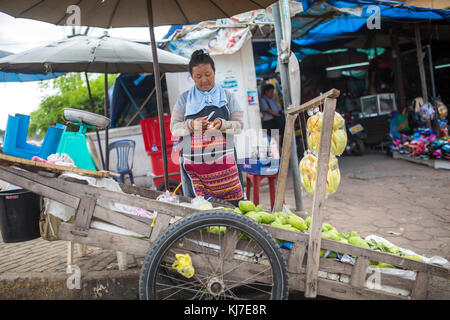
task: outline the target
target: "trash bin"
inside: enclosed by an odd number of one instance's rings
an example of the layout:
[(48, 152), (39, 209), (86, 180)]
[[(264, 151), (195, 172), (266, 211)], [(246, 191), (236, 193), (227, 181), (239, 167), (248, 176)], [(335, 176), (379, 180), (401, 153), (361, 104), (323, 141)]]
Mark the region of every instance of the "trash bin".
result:
[(21, 242), (31, 240), (40, 237), (39, 223), (40, 211), (41, 206), (40, 202), (41, 196), (24, 189), (18, 189), (16, 190), (0, 191), (0, 229), (3, 240), (3, 242), (8, 243)]

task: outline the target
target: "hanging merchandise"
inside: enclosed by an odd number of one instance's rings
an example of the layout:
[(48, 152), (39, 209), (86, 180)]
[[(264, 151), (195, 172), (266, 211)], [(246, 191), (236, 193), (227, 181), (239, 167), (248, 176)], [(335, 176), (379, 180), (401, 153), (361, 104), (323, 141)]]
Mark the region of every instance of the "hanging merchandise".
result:
[[(323, 119), (323, 113), (317, 107), (314, 111), (310, 110), (308, 112), (310, 116), (306, 123), (307, 140), (308, 150), (302, 159), (299, 164), (300, 179), (302, 186), (306, 192), (312, 194), (314, 193), (317, 174), (317, 154), (319, 150), (319, 145)], [(328, 168), (326, 186), (326, 193), (327, 195), (335, 193), (340, 183), (340, 171), (338, 165), (338, 161), (336, 157), (343, 153), (347, 144), (347, 136), (345, 128), (345, 121), (339, 113), (335, 112), (333, 123), (333, 128), (331, 140), (329, 164)]]
[(438, 110), (439, 116), (441, 120), (447, 120), (448, 112), (448, 108), (443, 103), (440, 99), (436, 99), (436, 109)]
[(429, 103), (424, 103), (420, 108), (420, 112), (419, 112), (421, 120), (425, 122), (426, 121), (431, 120), (433, 119), (435, 115), (435, 111), (433, 106)]
[[(315, 185), (317, 174), (317, 156), (310, 152), (307, 153), (302, 159), (299, 164), (300, 180), (305, 191), (313, 195), (315, 189)], [(340, 171), (338, 165), (338, 160), (334, 155), (330, 155), (327, 177), (326, 186), (326, 191), (327, 195), (335, 193), (340, 183)]]
[[(347, 143), (347, 136), (345, 128), (345, 121), (340, 114), (336, 112), (334, 117), (333, 130), (331, 142), (331, 153), (335, 155), (340, 156), (345, 150)], [(318, 112), (308, 119), (307, 126), (307, 141), (308, 147), (312, 152), (317, 153), (319, 149), (319, 143), (323, 118), (323, 112)]]

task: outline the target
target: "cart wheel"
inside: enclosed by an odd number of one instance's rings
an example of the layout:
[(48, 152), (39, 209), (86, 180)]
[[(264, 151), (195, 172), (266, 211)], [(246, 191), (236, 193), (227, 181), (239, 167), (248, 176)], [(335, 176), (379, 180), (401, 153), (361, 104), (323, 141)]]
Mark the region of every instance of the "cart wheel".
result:
[[(199, 212), (181, 219), (169, 227), (153, 244), (142, 266), (139, 285), (140, 299), (144, 300), (187, 299), (272, 299), (276, 300), (287, 299), (288, 293), (288, 281), (286, 264), (279, 247), (269, 233), (254, 221), (243, 215), (232, 212), (219, 212)], [(177, 259), (175, 254), (189, 254), (194, 268), (194, 275), (188, 278), (174, 269), (172, 265)], [(210, 227), (226, 227), (225, 233), (212, 233)]]
[[(178, 186), (180, 183), (180, 181), (172, 179), (170, 179), (168, 180), (169, 188), (168, 186), (168, 191), (172, 193)], [(157, 188), (158, 191), (165, 191), (165, 182), (162, 182)], [(176, 193), (177, 195), (182, 196), (183, 196), (183, 193), (182, 188), (179, 188)]]

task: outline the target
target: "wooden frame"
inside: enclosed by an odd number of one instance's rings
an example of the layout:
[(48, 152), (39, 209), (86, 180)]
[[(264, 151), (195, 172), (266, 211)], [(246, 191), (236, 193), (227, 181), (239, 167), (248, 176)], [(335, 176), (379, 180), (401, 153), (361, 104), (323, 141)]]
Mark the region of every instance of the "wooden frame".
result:
[(308, 247), (308, 256), (306, 272), (305, 296), (313, 298), (317, 296), (317, 279), (318, 275), (321, 244), (321, 234), (322, 218), (321, 209), (324, 203), (326, 194), (326, 183), (334, 117), (336, 104), (336, 100), (340, 93), (337, 89), (332, 89), (326, 93), (299, 106), (291, 108), (287, 110), (287, 118), (282, 149), (280, 170), (278, 176), (276, 197), (273, 211), (281, 211), (285, 192), (292, 144), (292, 134), (294, 130), (294, 122), (298, 114), (323, 104), (324, 105), (323, 118), (318, 156), (316, 184), (313, 201), (311, 219), (311, 229)]

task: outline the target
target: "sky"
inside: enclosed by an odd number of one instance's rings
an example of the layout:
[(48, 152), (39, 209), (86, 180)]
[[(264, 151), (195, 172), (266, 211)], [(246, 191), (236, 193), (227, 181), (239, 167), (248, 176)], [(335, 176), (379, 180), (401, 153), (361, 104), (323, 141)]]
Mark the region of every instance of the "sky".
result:
[[(16, 53), (44, 45), (51, 42), (63, 39), (72, 32), (71, 28), (60, 26), (56, 26), (48, 23), (26, 19), (16, 19), (10, 16), (0, 12), (0, 50)], [(5, 131), (7, 122), (8, 115), (18, 113), (29, 115), (32, 111), (36, 110), (42, 97), (51, 93), (51, 91), (41, 91), (38, 85), (39, 82), (20, 82), (12, 83), (0, 83), (0, 129)], [(99, 28), (92, 28), (88, 31), (90, 36), (101, 36), (106, 30), (112, 36), (130, 40), (143, 41), (149, 41), (149, 32), (147, 27), (142, 28), (116, 28), (107, 30)], [(157, 41), (165, 35), (170, 26), (155, 27), (155, 37)], [(81, 27), (80, 32), (84, 31), (85, 27)]]

